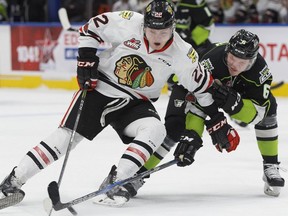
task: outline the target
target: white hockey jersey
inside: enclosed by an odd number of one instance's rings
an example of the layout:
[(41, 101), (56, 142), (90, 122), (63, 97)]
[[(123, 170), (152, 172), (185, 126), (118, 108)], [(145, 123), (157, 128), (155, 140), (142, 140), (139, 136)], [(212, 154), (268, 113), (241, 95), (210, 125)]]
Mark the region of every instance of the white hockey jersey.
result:
[(211, 85), (212, 79), (210, 73), (203, 68), (198, 61), (198, 55), (191, 45), (182, 40), (179, 35), (175, 32), (173, 38), (160, 50), (150, 50), (148, 42), (144, 36), (143, 28), (144, 22), (143, 15), (132, 11), (122, 11), (120, 12), (110, 12), (99, 15), (90, 19), (89, 22), (80, 28), (79, 47), (87, 47), (98, 48), (100, 43), (106, 42), (111, 44), (111, 48), (105, 50), (98, 54), (100, 60), (98, 68), (101, 75), (96, 88), (102, 94), (110, 97), (121, 98), (125, 98), (155, 100), (159, 97), (162, 89), (171, 74), (177, 74), (179, 81), (185, 88), (194, 93), (199, 103), (204, 107), (212, 104), (213, 100), (211, 95), (204, 91)]

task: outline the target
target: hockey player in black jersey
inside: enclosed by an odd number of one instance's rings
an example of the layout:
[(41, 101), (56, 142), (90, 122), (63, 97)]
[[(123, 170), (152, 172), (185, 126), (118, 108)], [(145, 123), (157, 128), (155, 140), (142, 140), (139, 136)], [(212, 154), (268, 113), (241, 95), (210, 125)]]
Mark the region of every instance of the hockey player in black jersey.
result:
[[(214, 99), (219, 106), (234, 119), (238, 120), (245, 123), (254, 125), (257, 143), (263, 160), (263, 169), (264, 193), (271, 196), (279, 196), (281, 187), (284, 187), (285, 181), (280, 175), (279, 171), (278, 150), (278, 136), (277, 113), (277, 102), (270, 89), (273, 78), (270, 70), (264, 58), (258, 53), (259, 47), (259, 40), (258, 36), (248, 31), (241, 29), (232, 36), (228, 44), (215, 44), (207, 51), (203, 55), (199, 54), (202, 63), (207, 69), (211, 71), (213, 76), (218, 82), (215, 82), (211, 91)], [(193, 117), (197, 112), (193, 113), (194, 107), (187, 118), (187, 124), (191, 125), (193, 121)], [(192, 121), (188, 119), (192, 117)]]
[[(234, 119), (238, 120), (247, 124), (254, 125), (258, 147), (263, 159), (263, 169), (264, 193), (270, 196), (279, 196), (281, 187), (284, 187), (285, 181), (280, 175), (279, 171), (278, 150), (277, 102), (270, 89), (272, 79), (272, 75), (264, 58), (258, 53), (259, 45), (259, 40), (258, 36), (248, 31), (241, 29), (232, 36), (228, 43), (220, 43), (212, 44), (204, 53), (199, 53), (201, 62), (206, 68), (210, 70), (213, 76), (216, 81), (211, 89), (212, 94), (214, 99), (220, 107)], [(188, 161), (187, 165), (194, 161), (195, 152), (189, 152), (181, 149), (189, 149), (187, 139), (190, 133), (194, 138), (196, 132), (201, 138), (202, 136), (206, 116), (197, 102), (191, 100), (195, 98), (182, 87), (182, 92), (176, 90), (179, 98), (178, 103), (176, 103), (177, 97), (170, 98), (166, 118), (166, 125), (167, 135), (159, 149), (153, 154), (141, 170), (151, 169), (157, 165), (165, 156), (175, 144), (178, 140), (179, 143), (174, 153), (176, 158), (187, 157)], [(181, 109), (179, 109), (179, 116), (173, 109), (173, 115), (169, 115), (169, 108), (175, 109), (176, 104), (180, 104), (185, 95), (192, 103), (187, 103), (186, 110), (188, 110), (185, 121), (182, 116)], [(190, 149), (197, 148), (202, 141), (194, 139), (190, 144)], [(175, 125), (181, 125), (185, 126), (184, 136), (180, 138), (181, 132)], [(140, 185), (135, 183), (137, 189), (143, 184), (143, 180)]]

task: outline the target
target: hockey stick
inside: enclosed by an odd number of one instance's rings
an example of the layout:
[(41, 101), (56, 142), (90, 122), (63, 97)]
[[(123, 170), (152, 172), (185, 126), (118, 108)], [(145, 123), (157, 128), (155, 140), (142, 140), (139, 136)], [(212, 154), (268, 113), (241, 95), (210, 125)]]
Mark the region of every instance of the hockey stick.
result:
[(117, 186), (121, 186), (133, 181), (140, 179), (155, 172), (159, 171), (163, 169), (171, 166), (177, 163), (179, 161), (175, 159), (174, 159), (159, 166), (146, 171), (135, 175), (129, 178), (120, 181), (114, 182), (116, 183), (111, 184), (104, 188), (90, 193), (78, 198), (66, 203), (62, 203), (60, 200), (59, 188), (56, 182), (55, 181), (50, 183), (48, 187), (48, 193), (50, 198), (52, 202), (52, 207), (57, 211), (67, 208), (71, 208), (74, 205), (81, 203), (101, 194), (107, 193), (109, 191), (113, 188)]
[(271, 86), (271, 90), (272, 90), (276, 89), (280, 87), (284, 84), (286, 83), (284, 81), (280, 81), (280, 82), (275, 84)]
[(19, 189), (19, 190), (11, 195), (9, 195), (6, 197), (0, 199), (0, 210), (8, 207), (13, 206), (19, 203), (23, 200), (25, 195), (24, 191), (23, 191)]
[(58, 11), (58, 13), (59, 19), (64, 30), (71, 31), (79, 32), (78, 31), (78, 29), (71, 27), (71, 26), (70, 22), (68, 18), (67, 11), (65, 8), (60, 8)]
[[(84, 88), (82, 93), (81, 98), (80, 104), (78, 109), (74, 125), (70, 139), (68, 145), (63, 163), (59, 177), (58, 182), (57, 184), (55, 181), (53, 181), (57, 186), (58, 189), (60, 185), (62, 180), (69, 156), (71, 151), (72, 145), (75, 135), (78, 125), (82, 111), (87, 93), (88, 87), (89, 87), (88, 83), (85, 83)], [(68, 207), (68, 209), (73, 215), (77, 215), (77, 213), (72, 207)], [(50, 216), (52, 212), (52, 207), (50, 213), (49, 211), (49, 216)]]

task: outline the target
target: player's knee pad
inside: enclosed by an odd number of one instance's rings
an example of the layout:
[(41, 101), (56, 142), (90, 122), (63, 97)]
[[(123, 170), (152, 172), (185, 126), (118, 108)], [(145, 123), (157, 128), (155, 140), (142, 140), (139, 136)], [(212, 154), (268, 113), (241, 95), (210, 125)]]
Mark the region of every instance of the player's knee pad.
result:
[(277, 139), (278, 135), (278, 130), (277, 119), (276, 115), (272, 115), (264, 118), (261, 122), (256, 125), (255, 126), (255, 134), (256, 132), (257, 139), (266, 138), (272, 138)]
[(124, 130), (124, 135), (135, 138), (133, 140), (122, 156), (119, 165), (120, 168), (125, 167), (127, 168), (125, 170), (121, 169), (117, 170), (119, 171), (119, 175), (126, 178), (130, 174), (135, 172), (146, 163), (155, 150), (160, 146), (164, 139), (166, 135), (166, 131), (164, 126), (161, 121), (153, 117), (139, 119), (133, 122), (127, 126)]
[(166, 135), (166, 131), (165, 127), (161, 121), (156, 118), (152, 117), (148, 117), (146, 118), (138, 119), (130, 124), (124, 129), (124, 133), (125, 135), (130, 137), (134, 137), (134, 140), (138, 140), (142, 142), (147, 143), (153, 150), (153, 151), (160, 146), (160, 145), (163, 141)]
[(137, 135), (136, 139), (140, 137), (142, 137), (145, 141), (145, 136), (146, 138), (146, 143), (151, 143), (151, 147), (155, 150), (160, 146), (164, 139), (166, 135), (166, 131), (165, 127), (162, 122), (155, 118), (147, 118), (147, 121), (143, 122), (143, 123), (139, 129), (138, 135)]
[(268, 128), (272, 128), (276, 126), (277, 126), (277, 118), (276, 113), (275, 115), (267, 116), (264, 118), (263, 119), (263, 120), (256, 125), (255, 124), (255, 128), (260, 127)]

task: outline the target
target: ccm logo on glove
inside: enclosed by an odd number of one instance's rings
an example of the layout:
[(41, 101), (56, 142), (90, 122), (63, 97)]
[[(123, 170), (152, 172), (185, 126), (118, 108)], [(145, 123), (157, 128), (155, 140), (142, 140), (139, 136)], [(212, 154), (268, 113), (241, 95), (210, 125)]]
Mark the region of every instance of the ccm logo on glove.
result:
[(76, 64), (80, 67), (93, 67), (95, 64), (95, 62), (82, 61), (78, 61), (78, 64)]
[(97, 82), (99, 77), (99, 73), (97, 69), (98, 67), (99, 61), (99, 57), (91, 54), (91, 56), (85, 58), (77, 57), (77, 79), (80, 89), (84, 89), (84, 87), (88, 82), (88, 91), (92, 90), (97, 87)]
[(211, 133), (216, 131), (221, 128), (225, 125), (227, 124), (227, 118), (226, 118), (222, 120), (221, 121), (214, 125), (210, 128), (207, 128), (208, 133), (211, 134)]
[(214, 144), (218, 151), (222, 152), (223, 148), (224, 149), (228, 152), (230, 152), (236, 149), (240, 141), (240, 138), (237, 132), (232, 126), (227, 123), (227, 118), (223, 115), (225, 114), (219, 112), (219, 113), (215, 114), (210, 120), (205, 120), (206, 129), (211, 137), (212, 139), (213, 144)]

